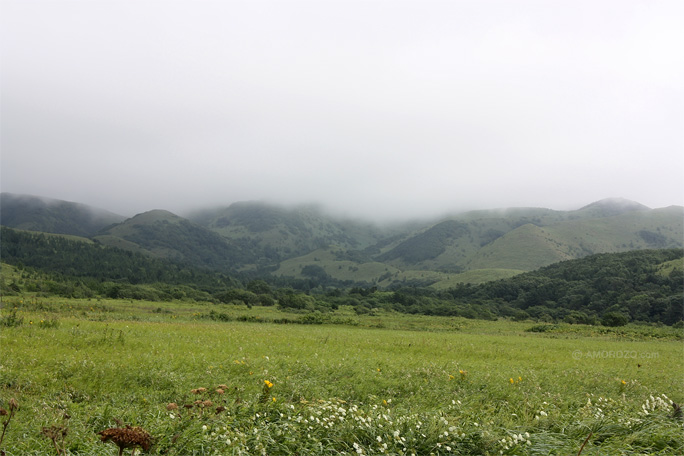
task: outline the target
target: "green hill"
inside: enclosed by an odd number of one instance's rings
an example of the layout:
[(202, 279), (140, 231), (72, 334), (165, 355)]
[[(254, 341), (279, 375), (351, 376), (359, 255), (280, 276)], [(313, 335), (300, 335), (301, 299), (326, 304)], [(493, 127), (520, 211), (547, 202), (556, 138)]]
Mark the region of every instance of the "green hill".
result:
[(326, 215), (315, 207), (305, 206), (286, 208), (260, 203), (245, 203), (234, 203), (229, 207), (199, 212), (190, 216), (191, 220), (211, 230), (238, 245), (248, 247), (256, 258), (255, 263), (259, 265), (273, 265), (286, 259), (306, 255), (315, 250), (333, 245), (352, 250), (363, 249), (387, 237), (394, 230), (382, 230), (368, 223), (357, 223), (350, 220), (339, 220)]
[[(684, 208), (677, 206), (660, 209), (649, 209), (642, 205), (624, 200), (611, 199), (595, 203), (579, 210), (566, 212), (537, 209), (523, 209), (500, 211), (479, 211), (453, 216), (448, 221), (439, 223), (402, 241), (376, 258), (403, 269), (422, 269), (459, 272), (476, 269), (497, 269), (532, 270), (559, 261), (587, 256), (594, 253), (615, 252), (644, 249), (681, 247), (684, 236)], [(442, 228), (445, 223), (461, 227), (458, 238)]]
[(32, 197), (3, 194), (2, 223), (22, 229), (86, 236), (102, 244), (156, 257), (171, 259), (219, 271), (237, 271), (254, 276), (274, 275), (284, 278), (375, 284), (382, 287), (400, 284), (432, 285), (437, 288), (449, 286), (459, 280), (475, 283), (529, 271), (560, 261), (580, 258), (597, 253), (682, 247), (684, 238), (684, 209), (678, 205), (654, 210), (630, 200), (611, 198), (595, 202), (574, 211), (559, 211), (541, 208), (514, 208), (461, 213), (438, 219), (385, 226), (354, 220), (335, 218), (312, 206), (285, 207), (253, 202), (236, 203), (226, 207), (197, 212), (186, 218), (161, 210), (149, 211), (126, 220), (73, 203), (46, 200)]
[(187, 262), (196, 266), (201, 266), (217, 270), (228, 271), (235, 269), (239, 265), (250, 260), (249, 256), (214, 232), (191, 222), (170, 212), (161, 210), (153, 210), (136, 216), (102, 231), (92, 238), (104, 245), (148, 254), (155, 257)]
[(4, 192), (0, 196), (0, 225), (26, 230), (90, 237), (107, 226), (123, 221), (125, 217), (100, 209), (81, 204), (64, 201), (26, 195), (19, 195)]

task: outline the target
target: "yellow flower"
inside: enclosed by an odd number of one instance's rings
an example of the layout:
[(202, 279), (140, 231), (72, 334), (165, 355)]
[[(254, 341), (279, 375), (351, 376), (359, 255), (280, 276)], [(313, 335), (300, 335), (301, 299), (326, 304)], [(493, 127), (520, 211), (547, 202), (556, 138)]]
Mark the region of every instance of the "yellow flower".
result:
[(265, 385), (269, 388), (272, 388), (273, 387), (273, 383), (267, 380), (264, 380)]
[(449, 380), (453, 380), (455, 377), (453, 375), (449, 375)]
[(272, 397), (272, 402), (276, 402), (276, 398), (274, 397)]
[(621, 383), (624, 387), (626, 385), (626, 381), (624, 380), (622, 380)]
[(511, 384), (514, 384), (515, 383), (513, 379), (514, 378), (510, 378), (509, 380)]
[(519, 375), (518, 380), (519, 382), (523, 380), (522, 379)]

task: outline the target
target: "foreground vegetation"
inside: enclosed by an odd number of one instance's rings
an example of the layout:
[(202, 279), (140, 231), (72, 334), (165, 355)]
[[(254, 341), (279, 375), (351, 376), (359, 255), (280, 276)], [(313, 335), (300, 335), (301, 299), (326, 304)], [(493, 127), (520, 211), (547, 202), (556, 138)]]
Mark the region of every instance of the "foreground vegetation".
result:
[(8, 422), (0, 448), (8, 455), (55, 454), (118, 454), (117, 446), (101, 442), (100, 431), (131, 425), (148, 431), (153, 443), (148, 453), (176, 455), (245, 454), (579, 454), (684, 454), (684, 430), (680, 412), (671, 404), (684, 402), (682, 375), (683, 334), (680, 328), (645, 324), (613, 327), (511, 320), (485, 321), (453, 317), (407, 315), (381, 309), (362, 315), (346, 304), (324, 313), (263, 306), (182, 301), (155, 302), (102, 299), (73, 299), (20, 295), (3, 298), (0, 325), (0, 407), (14, 414), (0, 417), (0, 422)]

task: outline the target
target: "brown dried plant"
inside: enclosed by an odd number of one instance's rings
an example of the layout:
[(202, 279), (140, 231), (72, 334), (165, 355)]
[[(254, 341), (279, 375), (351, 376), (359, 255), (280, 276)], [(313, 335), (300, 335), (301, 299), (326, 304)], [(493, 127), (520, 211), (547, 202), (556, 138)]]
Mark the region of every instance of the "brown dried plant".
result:
[(119, 456), (121, 456), (125, 448), (132, 448), (131, 455), (135, 455), (136, 447), (139, 447), (148, 452), (152, 444), (152, 439), (149, 433), (140, 427), (131, 427), (130, 425), (126, 425), (126, 427), (114, 428), (108, 428), (98, 433), (103, 442), (111, 441), (119, 447)]
[(51, 439), (56, 450), (58, 456), (66, 453), (64, 439), (67, 435), (68, 429), (66, 425), (54, 425), (49, 427), (43, 427), (41, 433), (41, 434), (50, 439)]
[[(5, 435), (8, 426), (16, 411), (19, 408), (18, 403), (15, 398), (11, 398), (8, 403), (9, 407), (9, 411), (1, 407), (0, 408), (0, 416), (6, 417), (8, 418), (4, 419), (2, 424), (3, 426), (2, 434), (0, 436), (0, 445), (1, 445)], [(0, 450), (0, 454), (4, 455), (4, 451)]]

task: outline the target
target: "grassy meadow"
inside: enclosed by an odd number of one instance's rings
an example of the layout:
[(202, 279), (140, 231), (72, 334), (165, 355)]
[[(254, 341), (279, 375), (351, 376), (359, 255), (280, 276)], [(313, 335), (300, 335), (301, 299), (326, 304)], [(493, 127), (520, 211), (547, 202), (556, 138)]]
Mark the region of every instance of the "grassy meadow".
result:
[(668, 327), (630, 325), (618, 328), (403, 315), (391, 313), (359, 316), (344, 307), (331, 314), (299, 314), (282, 312), (272, 307), (251, 307), (180, 302), (170, 303), (5, 297), (0, 318), (0, 406), (13, 413), (0, 417), (0, 423), (7, 423), (0, 449), (11, 456), (47, 454), (117, 455), (117, 446), (101, 442), (97, 432), (124, 424), (143, 427), (155, 442), (147, 453), (176, 455), (277, 454), (484, 454), (529, 455), (684, 454), (684, 421), (676, 417), (671, 402), (684, 403), (684, 331)]

